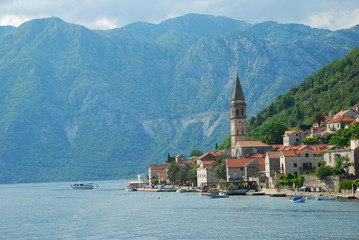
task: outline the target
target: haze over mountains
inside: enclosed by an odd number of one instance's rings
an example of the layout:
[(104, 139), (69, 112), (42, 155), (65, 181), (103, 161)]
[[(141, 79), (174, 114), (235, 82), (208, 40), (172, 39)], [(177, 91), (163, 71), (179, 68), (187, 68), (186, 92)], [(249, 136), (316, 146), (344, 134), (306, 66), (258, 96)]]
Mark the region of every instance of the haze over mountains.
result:
[(81, 26), (67, 23), (58, 18), (37, 19), (25, 23), (17, 28), (0, 26), (0, 183), (15, 182), (119, 178), (145, 172), (148, 164), (163, 162), (169, 153), (173, 155), (181, 153), (187, 154), (193, 149), (210, 150), (229, 135), (229, 102), (236, 74), (240, 76), (246, 99), (249, 115), (254, 115), (278, 96), (333, 60), (341, 58), (359, 44), (359, 26), (337, 31), (310, 28), (304, 25), (269, 22), (253, 24), (227, 18), (193, 14), (168, 20), (156, 25), (147, 23), (135, 23), (122, 28), (104, 31), (93, 31)]

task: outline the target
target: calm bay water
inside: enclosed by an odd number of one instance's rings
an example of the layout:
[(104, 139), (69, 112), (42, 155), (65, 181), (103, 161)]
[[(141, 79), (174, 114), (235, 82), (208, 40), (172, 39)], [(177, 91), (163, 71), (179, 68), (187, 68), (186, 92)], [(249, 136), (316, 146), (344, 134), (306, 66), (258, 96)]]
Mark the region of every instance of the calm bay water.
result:
[(224, 199), (211, 199), (196, 193), (165, 193), (127, 192), (122, 189), (126, 186), (125, 181), (98, 181), (99, 188), (92, 190), (72, 190), (67, 183), (62, 182), (52, 183), (12, 184), (0, 185), (0, 239), (148, 239), (152, 240), (159, 239), (359, 239), (359, 201), (323, 201), (309, 200), (305, 203), (292, 203), (286, 198), (272, 198), (265, 196), (234, 196)]

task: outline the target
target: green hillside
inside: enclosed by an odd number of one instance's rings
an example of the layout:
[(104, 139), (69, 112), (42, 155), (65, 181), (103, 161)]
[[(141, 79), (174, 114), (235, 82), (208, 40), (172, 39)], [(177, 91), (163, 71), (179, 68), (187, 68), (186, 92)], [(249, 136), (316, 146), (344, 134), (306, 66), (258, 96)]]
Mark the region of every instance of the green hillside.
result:
[(56, 17), (32, 20), (17, 27), (0, 27), (0, 183), (71, 180), (110, 179), (133, 176), (147, 171), (148, 165), (163, 162), (169, 153), (175, 155), (182, 153), (187, 155), (194, 149), (209, 151), (229, 134), (229, 103), (235, 77), (239, 75), (246, 98), (248, 115), (253, 116), (266, 105), (311, 74), (334, 60), (342, 58), (353, 48), (359, 46), (359, 26), (337, 31), (318, 29), (298, 24), (281, 24), (273, 22), (253, 24), (227, 18), (195, 14), (190, 14), (167, 20), (159, 24), (135, 23), (122, 28), (103, 31), (91, 30), (79, 25), (68, 23)]
[(292, 88), (285, 94), (281, 95), (272, 103), (258, 113), (256, 117), (252, 117), (248, 123), (248, 132), (249, 138), (260, 138), (261, 130), (272, 123), (281, 123), (288, 128), (297, 127), (301, 125), (311, 125), (313, 122), (313, 117), (318, 113), (327, 115), (331, 112), (334, 114), (343, 109), (347, 109), (357, 103), (359, 103), (359, 48), (355, 48), (341, 60), (334, 61), (330, 64), (307, 78), (297, 86)]

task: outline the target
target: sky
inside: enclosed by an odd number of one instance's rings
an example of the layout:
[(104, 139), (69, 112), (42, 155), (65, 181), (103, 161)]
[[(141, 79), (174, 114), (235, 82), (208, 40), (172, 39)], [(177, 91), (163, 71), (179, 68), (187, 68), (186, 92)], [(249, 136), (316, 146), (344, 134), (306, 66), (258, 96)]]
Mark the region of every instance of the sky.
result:
[(298, 23), (317, 28), (323, 28), (333, 30), (348, 28), (353, 26), (359, 24), (359, 0), (0, 0), (0, 26), (11, 25), (16, 27), (25, 22), (35, 18), (58, 17), (69, 23), (73, 23), (82, 25), (90, 29), (106, 29), (119, 28), (134, 22), (147, 22), (157, 24), (167, 19), (181, 16), (190, 13), (207, 14), (217, 16), (222, 16), (245, 21), (251, 23), (258, 23), (268, 21), (275, 21), (281, 23)]

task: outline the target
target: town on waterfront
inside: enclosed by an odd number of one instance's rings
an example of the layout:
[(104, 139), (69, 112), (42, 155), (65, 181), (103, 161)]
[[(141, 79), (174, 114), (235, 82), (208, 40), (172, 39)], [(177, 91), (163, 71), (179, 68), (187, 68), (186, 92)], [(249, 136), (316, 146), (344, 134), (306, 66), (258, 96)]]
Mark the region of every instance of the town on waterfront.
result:
[(229, 195), (240, 194), (283, 196), (303, 195), (351, 198), (359, 198), (355, 188), (359, 183), (359, 139), (350, 139), (350, 146), (346, 147), (325, 143), (327, 135), (342, 129), (349, 129), (356, 132), (359, 127), (359, 104), (335, 114), (316, 116), (315, 121), (308, 130), (296, 129), (286, 130), (283, 136), (283, 144), (267, 144), (261, 141), (246, 139), (246, 104), (239, 77), (237, 76), (234, 87), (230, 107), (230, 120), (231, 124), (230, 143), (227, 149), (220, 150), (216, 143), (215, 151), (204, 153), (194, 149), (188, 159), (181, 153), (173, 157), (169, 153), (166, 163), (148, 166), (148, 175), (145, 180), (130, 181), (126, 190), (131, 191), (137, 190), (142, 191), (177, 191), (181, 192), (192, 191), (198, 191), (202, 193), (224, 191)]

